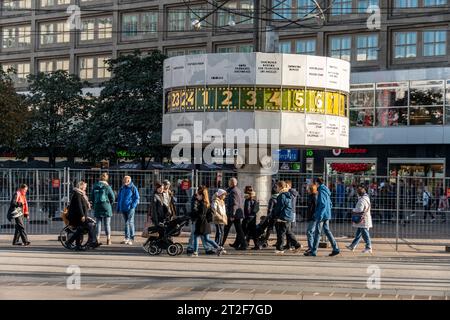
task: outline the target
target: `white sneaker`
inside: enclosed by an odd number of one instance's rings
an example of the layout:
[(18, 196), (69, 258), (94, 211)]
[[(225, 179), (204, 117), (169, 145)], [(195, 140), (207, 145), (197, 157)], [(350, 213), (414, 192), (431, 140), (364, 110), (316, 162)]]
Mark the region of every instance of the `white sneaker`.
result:
[(277, 250), (276, 249), (275, 254), (284, 254), (284, 250)]
[(352, 252), (356, 249), (350, 245), (346, 245), (346, 248), (351, 251), (352, 251)]
[(129, 240), (128, 239), (124, 239), (121, 243), (122, 244), (128, 244), (129, 242)]
[(129, 245), (133, 245), (133, 244), (132, 240), (128, 240), (127, 244)]
[(363, 250), (362, 253), (366, 254), (367, 253), (373, 254), (372, 253), (372, 249), (371, 248), (367, 249), (367, 248)]
[(198, 257), (198, 252), (194, 252), (190, 255), (193, 257)]

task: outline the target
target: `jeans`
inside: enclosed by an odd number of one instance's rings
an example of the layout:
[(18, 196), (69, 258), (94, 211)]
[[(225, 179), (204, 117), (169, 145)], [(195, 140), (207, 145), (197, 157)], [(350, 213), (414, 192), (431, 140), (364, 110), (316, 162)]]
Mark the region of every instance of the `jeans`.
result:
[(85, 221), (79, 226), (77, 228), (73, 235), (67, 241), (68, 244), (72, 244), (74, 240), (75, 242), (76, 240), (76, 245), (79, 246), (81, 245), (83, 235), (85, 230), (88, 230), (88, 239), (87, 244), (92, 244), (96, 243), (96, 239), (95, 235), (96, 233), (95, 228), (93, 222)]
[(13, 244), (17, 243), (19, 239), (19, 236), (21, 239), (23, 244), (25, 244), (29, 241), (26, 233), (24, 224), (23, 220), (23, 216), (21, 216), (14, 219), (15, 223), (15, 231), (13, 240)]
[(276, 221), (275, 226), (277, 233), (277, 237), (276, 248), (277, 250), (282, 251), (284, 247), (284, 243), (285, 237), (289, 240), (287, 241), (292, 244), (296, 248), (300, 246), (300, 245), (296, 239), (294, 234), (292, 233), (291, 226), (291, 222), (277, 222)]
[(108, 238), (111, 234), (111, 217), (97, 217), (96, 220), (96, 233), (97, 237), (100, 237), (101, 233), (102, 225), (103, 222), (105, 225), (105, 233)]
[(193, 247), (194, 251), (194, 252), (198, 252), (198, 248), (199, 242), (198, 244), (198, 239), (200, 236), (204, 245), (206, 244), (206, 243), (212, 246), (213, 248), (218, 249), (219, 247), (219, 246), (216, 242), (211, 239), (209, 234), (205, 234), (207, 235), (194, 235)]
[[(188, 251), (193, 251), (194, 249), (195, 227), (195, 223), (191, 223), (191, 232), (187, 248)], [(212, 247), (202, 238), (202, 243), (205, 251), (212, 251)]]
[(215, 236), (215, 242), (218, 244), (222, 244), (224, 232), (224, 225), (222, 224), (215, 224), (216, 231)]
[(314, 239), (314, 243), (313, 247), (311, 251), (312, 254), (316, 254), (319, 244), (321, 234), (323, 229), (324, 232), (331, 244), (333, 249), (333, 252), (338, 252), (340, 251), (338, 247), (337, 243), (334, 237), (329, 228), (329, 220), (324, 220), (322, 221), (316, 221), (316, 225)]
[(317, 223), (315, 220), (311, 220), (313, 221), (309, 221), (308, 224), (306, 232), (307, 239), (307, 243), (309, 250), (313, 250), (312, 249), (314, 245), (314, 235)]
[(125, 229), (124, 231), (125, 235), (125, 239), (130, 240), (134, 240), (135, 236), (135, 225), (134, 221), (135, 209), (132, 209), (127, 212), (124, 212), (122, 213), (124, 218), (125, 224)]
[[(291, 247), (295, 247), (298, 243), (296, 239), (294, 238), (290, 238), (287, 233), (286, 236), (286, 238), (287, 246)], [(292, 234), (292, 230), (296, 229), (295, 228), (296, 222), (290, 222), (290, 229)]]
[(366, 249), (371, 249), (371, 241), (369, 231), (369, 229), (365, 228), (357, 228), (355, 237), (351, 245), (352, 248), (356, 248), (359, 243), (361, 239), (361, 237), (363, 238), (366, 244)]

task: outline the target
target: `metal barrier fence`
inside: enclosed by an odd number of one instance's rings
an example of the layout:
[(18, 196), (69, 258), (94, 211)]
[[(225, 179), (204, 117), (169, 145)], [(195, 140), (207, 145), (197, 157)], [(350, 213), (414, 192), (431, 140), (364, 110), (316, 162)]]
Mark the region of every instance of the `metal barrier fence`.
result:
[[(325, 176), (326, 182), (332, 192), (333, 212), (331, 227), (334, 234), (339, 237), (351, 237), (354, 233), (350, 222), (351, 210), (357, 201), (356, 188), (360, 183), (366, 185), (372, 202), (371, 207), (374, 227), (371, 231), (373, 237), (404, 239), (420, 242), (420, 239), (448, 239), (450, 234), (448, 194), (450, 194), (450, 178), (361, 176), (345, 174)], [(63, 226), (59, 216), (66, 204), (72, 189), (79, 180), (87, 181), (89, 190), (98, 179), (100, 170), (75, 170), (67, 169), (0, 169), (0, 233), (12, 233), (13, 225), (7, 221), (6, 214), (11, 197), (20, 184), (25, 183), (29, 186), (28, 198), (30, 209), (30, 218), (27, 222), (27, 231), (31, 234), (56, 234)], [(139, 233), (143, 229), (150, 206), (154, 190), (153, 186), (156, 181), (170, 180), (177, 201), (178, 213), (184, 214), (189, 213), (192, 193), (192, 189), (203, 184), (210, 188), (211, 196), (219, 187), (226, 188), (229, 177), (236, 176), (235, 172), (228, 171), (166, 170), (143, 171), (131, 170), (109, 170), (109, 183), (117, 195), (125, 175), (131, 176), (134, 184), (138, 187), (141, 199), (136, 214), (136, 228)], [(299, 193), (296, 206), (297, 220), (295, 230), (296, 234), (304, 234), (306, 227), (305, 217), (307, 204), (307, 186), (312, 179), (321, 175), (290, 173), (279, 173), (272, 177), (272, 181), (281, 180), (291, 180), (293, 186)], [(123, 217), (114, 213), (111, 226), (113, 231), (121, 231), (123, 227)], [(430, 197), (428, 206), (423, 200)]]

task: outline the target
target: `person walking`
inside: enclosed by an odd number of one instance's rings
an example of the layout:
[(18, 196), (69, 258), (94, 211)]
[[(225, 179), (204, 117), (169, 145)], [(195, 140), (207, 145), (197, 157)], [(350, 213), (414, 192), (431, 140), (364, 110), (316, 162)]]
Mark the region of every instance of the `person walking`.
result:
[(99, 244), (96, 239), (95, 222), (89, 217), (88, 213), (91, 208), (88, 197), (86, 193), (87, 183), (81, 180), (73, 190), (68, 208), (67, 218), (70, 226), (76, 228), (76, 230), (69, 240), (67, 239), (66, 243), (69, 248), (73, 242), (76, 241), (76, 245), (75, 250), (82, 250), (81, 243), (82, 236), (87, 229), (88, 233), (88, 240), (86, 246), (89, 248), (95, 248), (99, 246)]
[[(17, 245), (28, 246), (31, 244), (28, 238), (25, 228), (24, 222), (24, 218), (28, 218), (29, 214), (29, 209), (27, 200), (26, 195), (28, 190), (28, 186), (26, 184), (22, 184), (17, 191), (13, 194), (7, 214), (7, 218), (10, 222), (14, 220), (15, 226), (15, 231), (12, 243), (13, 245)], [(20, 238), (22, 242), (20, 244), (19, 239)]]
[(91, 197), (93, 204), (94, 215), (96, 219), (96, 234), (97, 242), (99, 242), (101, 233), (102, 225), (103, 224), (105, 229), (105, 233), (107, 238), (107, 245), (111, 245), (111, 228), (112, 206), (115, 200), (115, 195), (112, 189), (108, 183), (109, 175), (106, 173), (102, 173), (100, 176), (100, 180), (95, 184), (92, 190)]
[(279, 194), (275, 208), (274, 207), (275, 226), (277, 233), (277, 238), (276, 249), (275, 253), (280, 254), (284, 254), (284, 243), (286, 237), (289, 242), (293, 244), (296, 251), (298, 251), (301, 247), (291, 230), (291, 223), (293, 220), (292, 200), (292, 196), (289, 192), (289, 188), (285, 181), (279, 181), (277, 184)]
[(132, 245), (135, 237), (135, 222), (134, 224), (135, 211), (139, 203), (140, 197), (137, 187), (133, 183), (130, 176), (125, 176), (123, 179), (123, 184), (119, 191), (118, 195), (117, 206), (117, 211), (122, 214), (125, 222), (124, 237), (122, 244)]
[(426, 222), (426, 219), (428, 215), (431, 215), (432, 220), (430, 221), (433, 222), (435, 221), (435, 216), (433, 212), (431, 211), (432, 203), (432, 197), (429, 191), (428, 186), (425, 186), (423, 191), (422, 198), (423, 207), (424, 213), (423, 222)]
[(346, 195), (345, 194), (345, 186), (341, 177), (338, 177), (336, 187), (336, 208), (337, 206), (336, 213), (336, 222), (340, 223), (344, 222), (345, 217), (344, 216), (344, 204)]
[(177, 215), (176, 204), (176, 199), (171, 189), (171, 184), (169, 180), (164, 180), (163, 183), (163, 201), (164, 205), (167, 209), (169, 220), (171, 220), (175, 219)]
[(244, 220), (243, 225), (246, 225), (245, 232), (246, 241), (247, 247), (250, 240), (253, 240), (254, 244), (253, 250), (257, 250), (261, 249), (258, 244), (256, 232), (256, 219), (260, 209), (260, 205), (258, 200), (256, 198), (256, 191), (251, 191), (245, 195), (244, 208)]
[(267, 210), (267, 216), (263, 223), (261, 227), (262, 230), (266, 230), (264, 238), (266, 242), (267, 241), (269, 240), (271, 232), (272, 232), (275, 224), (275, 217), (274, 215), (275, 211), (274, 209), (276, 205), (278, 196), (279, 194), (278, 189), (275, 184), (272, 188), (271, 193), (271, 197), (269, 200)]
[[(295, 228), (297, 212), (296, 210), (297, 204), (297, 198), (298, 200), (299, 192), (294, 188), (293, 188), (291, 180), (286, 180), (287, 187), (291, 196), (292, 206), (293, 216), (293, 220), (291, 224), (291, 230), (293, 231)], [(295, 248), (296, 242), (294, 242), (290, 241), (287, 236), (286, 241), (286, 245), (283, 249), (290, 250), (295, 250)], [(297, 243), (299, 243), (298, 240)], [(301, 243), (300, 246), (301, 248)]]
[(442, 215), (442, 223), (445, 223), (446, 221), (446, 215), (449, 210), (449, 203), (448, 198), (446, 194), (444, 189), (442, 188), (440, 192), (439, 202), (437, 211)]
[(224, 230), (224, 226), (227, 225), (227, 218), (225, 202), (226, 192), (224, 189), (218, 189), (218, 191), (214, 194), (213, 199), (212, 205), (213, 215), (213, 223), (215, 224), (216, 232), (215, 237), (215, 241), (217, 244), (221, 244), (223, 239)]
[(329, 227), (329, 222), (331, 218), (331, 193), (329, 189), (324, 184), (322, 178), (317, 178), (316, 182), (318, 185), (318, 195), (315, 214), (314, 218), (316, 225), (314, 236), (314, 242), (312, 250), (303, 254), (306, 256), (316, 256), (322, 231), (323, 230), (331, 244), (333, 249), (329, 256), (334, 256), (339, 254), (340, 250), (334, 237)]
[(372, 253), (372, 248), (369, 230), (372, 226), (371, 209), (371, 202), (369, 197), (364, 186), (359, 186), (357, 190), (358, 197), (358, 201), (355, 207), (352, 211), (352, 227), (357, 228), (356, 231), (355, 237), (351, 244), (346, 246), (349, 250), (354, 251), (359, 243), (362, 237), (364, 239), (366, 246), (362, 253)]
[(203, 242), (209, 244), (216, 249), (217, 256), (223, 254), (223, 247), (218, 245), (216, 242), (210, 239), (211, 227), (210, 223), (212, 222), (213, 218), (210, 206), (208, 190), (205, 186), (200, 186), (196, 194), (194, 202), (192, 215), (195, 222), (194, 241), (193, 245), (194, 249), (192, 256), (198, 256), (198, 238), (201, 237)]
[(306, 232), (308, 248), (305, 252), (310, 252), (313, 250), (314, 238), (314, 234), (316, 227), (316, 223), (314, 217), (316, 208), (318, 193), (316, 184), (312, 183), (308, 188), (307, 209), (306, 216), (306, 220), (308, 224)]
[(228, 223), (224, 230), (224, 236), (222, 245), (223, 247), (229, 232), (233, 224), (235, 225), (236, 237), (235, 243), (231, 246), (238, 250), (247, 250), (247, 245), (242, 227), (243, 211), (243, 198), (241, 190), (237, 187), (238, 183), (237, 179), (233, 177), (229, 181), (229, 188), (227, 191), (228, 195), (226, 199), (226, 208), (228, 219)]

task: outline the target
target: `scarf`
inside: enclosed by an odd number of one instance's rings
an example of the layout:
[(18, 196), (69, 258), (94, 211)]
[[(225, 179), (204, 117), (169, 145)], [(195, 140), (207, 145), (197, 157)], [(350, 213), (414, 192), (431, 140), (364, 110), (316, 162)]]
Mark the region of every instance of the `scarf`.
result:
[(78, 188), (74, 188), (74, 192), (76, 192), (82, 196), (84, 200), (87, 204), (88, 210), (92, 209), (91, 208), (91, 207), (88, 197), (87, 198), (86, 192)]
[(27, 202), (26, 195), (19, 190), (18, 192), (17, 190), (17, 195), (16, 202), (21, 203), (23, 204), (22, 208), (24, 215), (24, 216), (28, 216), (29, 212), (28, 204)]

